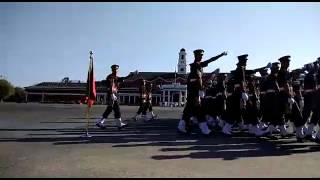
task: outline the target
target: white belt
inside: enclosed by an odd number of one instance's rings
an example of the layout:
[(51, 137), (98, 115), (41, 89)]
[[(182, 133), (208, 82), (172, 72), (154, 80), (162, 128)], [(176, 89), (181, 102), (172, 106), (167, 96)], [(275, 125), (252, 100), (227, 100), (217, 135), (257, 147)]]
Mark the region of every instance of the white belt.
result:
[(270, 89), (266, 91), (267, 93), (276, 92), (275, 90), (271, 89)]
[(234, 87), (236, 88), (237, 87), (241, 87), (241, 85), (239, 84), (235, 84)]
[(231, 93), (227, 93), (227, 96), (231, 96), (233, 94)]
[(311, 89), (308, 89), (303, 91), (306, 93), (313, 92), (315, 90)]
[(205, 96), (206, 99), (210, 99), (208, 98), (212, 99), (216, 99), (216, 97), (214, 96)]
[(286, 88), (282, 87), (278, 89), (281, 91), (286, 90), (284, 89)]
[(265, 91), (261, 91), (260, 94), (263, 94), (261, 95), (268, 93)]
[(223, 93), (220, 92), (219, 94), (218, 92), (216, 96), (223, 95)]

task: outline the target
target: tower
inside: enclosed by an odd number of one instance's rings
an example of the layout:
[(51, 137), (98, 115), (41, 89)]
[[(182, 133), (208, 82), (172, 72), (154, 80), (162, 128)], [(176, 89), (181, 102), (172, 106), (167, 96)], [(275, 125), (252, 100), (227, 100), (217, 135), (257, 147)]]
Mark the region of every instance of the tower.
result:
[(184, 48), (182, 48), (179, 53), (178, 68), (178, 74), (187, 74), (186, 67), (187, 69), (186, 58), (186, 53)]

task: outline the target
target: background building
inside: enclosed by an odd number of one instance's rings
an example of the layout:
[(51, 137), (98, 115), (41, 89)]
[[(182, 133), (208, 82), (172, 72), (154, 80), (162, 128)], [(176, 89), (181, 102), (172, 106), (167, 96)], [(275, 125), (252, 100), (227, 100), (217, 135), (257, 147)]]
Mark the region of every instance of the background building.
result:
[[(187, 67), (186, 52), (183, 48), (179, 51), (179, 55), (177, 67), (178, 71), (176, 72), (139, 72), (137, 71), (131, 72), (125, 77), (125, 81), (120, 85), (119, 96), (120, 104), (129, 105), (139, 105), (139, 86), (142, 79), (147, 80), (148, 84), (150, 81), (153, 85), (152, 94), (153, 92), (152, 103), (156, 106), (182, 106), (186, 103), (187, 95), (187, 76), (188, 78)], [(25, 87), (26, 93), (26, 102), (56, 103), (79, 103), (84, 102), (86, 90), (86, 82), (70, 80), (66, 77), (59, 82), (42, 82), (33, 86)], [(96, 85), (97, 95), (96, 104), (106, 104), (106, 85), (105, 80), (101, 81), (96, 81)], [(212, 77), (212, 73), (203, 73), (203, 82), (208, 82)], [(300, 80), (302, 85), (304, 74), (301, 74)]]
[[(125, 77), (125, 81), (120, 85), (119, 94), (120, 104), (131, 105), (139, 105), (139, 85), (141, 80), (144, 79), (148, 82), (152, 82), (153, 86), (152, 91), (153, 95), (152, 99), (153, 105), (168, 106), (182, 106), (185, 104), (187, 96), (187, 66), (186, 53), (185, 49), (180, 49), (177, 67), (178, 71), (176, 72), (139, 72), (137, 71), (131, 72)], [(79, 103), (84, 100), (86, 91), (86, 82), (76, 81), (72, 81), (65, 77), (61, 82), (42, 82), (33, 86), (25, 87), (27, 93), (26, 98), (26, 102), (58, 103)], [(96, 104), (106, 104), (106, 91), (105, 80), (100, 81), (96, 81), (97, 97)], [(211, 73), (204, 73), (203, 77), (205, 81), (211, 77)]]

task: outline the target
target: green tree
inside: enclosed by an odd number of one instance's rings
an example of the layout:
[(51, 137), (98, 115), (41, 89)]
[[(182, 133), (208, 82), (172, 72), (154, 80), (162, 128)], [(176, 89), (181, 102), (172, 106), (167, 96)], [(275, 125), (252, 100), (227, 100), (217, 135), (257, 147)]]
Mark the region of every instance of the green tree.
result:
[(14, 95), (14, 88), (8, 81), (4, 79), (0, 79), (0, 102), (1, 102), (5, 99), (12, 95), (13, 93)]

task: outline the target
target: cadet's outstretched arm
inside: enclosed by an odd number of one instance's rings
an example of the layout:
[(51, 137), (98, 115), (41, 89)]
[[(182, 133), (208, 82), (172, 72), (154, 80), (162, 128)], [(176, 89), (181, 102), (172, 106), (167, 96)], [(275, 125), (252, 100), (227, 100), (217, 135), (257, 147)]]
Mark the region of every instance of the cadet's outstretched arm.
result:
[(255, 72), (258, 72), (266, 68), (270, 68), (269, 69), (271, 68), (271, 63), (268, 63), (268, 65), (263, 67), (252, 70)]
[(207, 60), (202, 63), (204, 64), (208, 64), (214, 61), (215, 61), (221, 57), (227, 55), (227, 52), (226, 51), (222, 53)]

